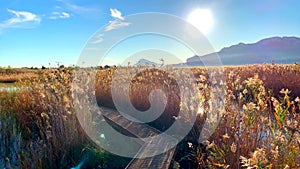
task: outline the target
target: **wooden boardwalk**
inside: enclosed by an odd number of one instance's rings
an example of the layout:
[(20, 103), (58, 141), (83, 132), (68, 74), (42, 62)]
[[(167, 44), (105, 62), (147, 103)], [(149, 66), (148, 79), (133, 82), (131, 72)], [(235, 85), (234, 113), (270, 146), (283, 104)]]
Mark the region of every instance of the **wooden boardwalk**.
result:
[[(127, 166), (126, 169), (144, 169), (148, 168), (153, 169), (168, 169), (175, 152), (176, 146), (178, 142), (175, 138), (169, 136), (150, 126), (146, 124), (141, 123), (137, 123), (129, 120), (121, 115), (115, 110), (107, 108), (101, 107), (101, 113), (104, 118), (110, 123), (117, 127), (122, 129), (124, 133), (125, 132), (131, 136), (139, 138), (142, 140), (142, 146), (134, 157)], [(153, 137), (158, 135), (160, 137)]]

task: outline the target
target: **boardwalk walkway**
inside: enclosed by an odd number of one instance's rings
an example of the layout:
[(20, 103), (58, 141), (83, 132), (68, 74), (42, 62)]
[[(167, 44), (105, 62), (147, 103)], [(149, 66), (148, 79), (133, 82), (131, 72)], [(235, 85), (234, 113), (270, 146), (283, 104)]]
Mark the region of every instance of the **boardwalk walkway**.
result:
[[(133, 122), (129, 120), (121, 115), (115, 110), (107, 108), (102, 107), (101, 112), (102, 116), (109, 122), (125, 131), (131, 135), (135, 137), (140, 138), (143, 140), (142, 146), (137, 153), (127, 166), (126, 169), (168, 169), (175, 152), (176, 146), (178, 142), (175, 138), (169, 136), (146, 124)], [(160, 137), (152, 137), (158, 135)], [(143, 157), (148, 156), (147, 159)], [(159, 153), (163, 151), (165, 153)]]

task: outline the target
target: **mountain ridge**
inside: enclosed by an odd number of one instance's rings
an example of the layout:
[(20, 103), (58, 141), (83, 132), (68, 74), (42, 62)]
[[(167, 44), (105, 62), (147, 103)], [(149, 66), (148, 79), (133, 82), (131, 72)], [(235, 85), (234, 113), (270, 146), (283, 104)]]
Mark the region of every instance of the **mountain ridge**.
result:
[(217, 65), (219, 64), (215, 61), (219, 55), (221, 65), (235, 65), (256, 64), (271, 63), (273, 62), (283, 64), (288, 64), (300, 61), (300, 38), (292, 36), (287, 38), (287, 36), (283, 37), (275, 36), (277, 37), (273, 37), (262, 39), (254, 43), (240, 43), (226, 47), (222, 48), (219, 52), (216, 52), (201, 56), (194, 56), (187, 59), (186, 64), (189, 66)]
[(142, 65), (140, 66), (147, 66), (145, 65), (151, 66), (156, 65), (154, 66), (158, 65), (158, 64), (152, 61), (150, 61), (146, 59), (143, 58), (139, 60), (138, 61), (135, 65), (134, 63), (134, 66)]

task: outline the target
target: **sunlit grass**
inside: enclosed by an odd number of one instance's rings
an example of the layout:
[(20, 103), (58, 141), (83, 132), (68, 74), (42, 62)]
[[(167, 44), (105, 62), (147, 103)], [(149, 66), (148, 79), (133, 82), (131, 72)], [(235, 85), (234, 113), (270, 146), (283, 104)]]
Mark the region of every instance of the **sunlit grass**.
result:
[[(185, 118), (187, 122), (191, 120), (189, 114), (193, 112), (202, 117), (196, 121), (200, 123), (208, 114), (214, 98), (210, 92), (212, 88), (225, 85), (226, 91), (225, 111), (217, 129), (204, 145), (198, 145), (195, 141), (200, 131), (195, 131), (185, 143), (190, 145), (179, 145), (179, 152), (185, 149), (192, 149), (193, 160), (187, 161), (199, 168), (207, 165), (211, 168), (222, 167), (238, 168), (242, 166), (252, 168), (299, 168), (300, 162), (300, 108), (299, 89), (300, 69), (299, 65), (253, 65), (249, 66), (225, 67), (226, 81), (222, 82), (210, 80), (205, 67), (189, 67), (196, 78), (197, 83), (192, 82), (199, 91), (199, 96), (191, 95), (185, 105), (178, 104), (182, 101), (178, 96), (178, 86), (170, 75), (156, 69), (149, 69), (134, 77), (130, 84), (132, 88), (130, 95), (131, 102), (139, 109), (146, 110), (149, 106), (148, 96), (152, 89), (161, 88), (168, 93), (173, 92), (169, 97), (165, 116), (151, 125), (163, 130), (179, 118)], [(81, 163), (86, 157), (85, 153), (94, 155), (88, 155), (91, 159), (96, 157), (96, 164), (90, 163), (90, 166), (103, 165), (104, 168), (110, 168), (110, 165), (118, 165), (116, 161), (111, 160), (116, 157), (102, 150), (96, 149), (81, 128), (75, 113), (72, 94), (73, 90), (78, 90), (84, 100), (94, 96), (94, 83), (88, 79), (87, 74), (82, 74), (86, 88), (73, 88), (74, 68), (66, 68), (62, 69), (50, 69), (36, 71), (34, 75), (27, 78), (22, 78), (15, 83), (0, 83), (0, 87), (30, 86), (16, 91), (0, 91), (0, 146), (0, 168), (10, 166), (22, 168), (71, 168)], [(102, 106), (114, 107), (112, 102), (110, 90), (113, 73), (116, 68), (109, 68), (102, 70), (98, 70), (96, 78), (96, 95), (100, 99)], [(118, 83), (125, 79), (126, 72), (134, 71), (135, 67), (124, 68), (124, 77), (118, 77)], [(186, 112), (185, 117), (177, 117), (178, 105)], [(188, 155), (184, 153), (178, 153), (176, 160), (180, 165), (184, 165), (181, 155)], [(179, 75), (185, 68), (167, 68)], [(202, 106), (201, 111), (191, 106), (194, 102)], [(119, 165), (125, 166), (128, 159), (119, 159)], [(213, 73), (220, 73), (217, 68), (211, 67)], [(75, 107), (80, 110), (91, 111), (85, 107)], [(15, 76), (10, 74), (5, 76)], [(88, 97), (83, 97), (88, 93)]]

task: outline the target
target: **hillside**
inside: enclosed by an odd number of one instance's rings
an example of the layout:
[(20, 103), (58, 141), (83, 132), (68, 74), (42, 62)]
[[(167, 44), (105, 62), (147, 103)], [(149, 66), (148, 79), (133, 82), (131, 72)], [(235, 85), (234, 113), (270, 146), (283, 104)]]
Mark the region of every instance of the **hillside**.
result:
[(294, 37), (272, 37), (270, 38), (263, 39), (255, 43), (248, 44), (242, 43), (228, 47), (223, 48), (218, 52), (202, 56), (194, 56), (187, 59), (187, 65), (192, 66), (199, 66), (204, 65), (203, 62), (208, 63), (214, 60), (215, 56), (219, 55), (220, 58), (223, 65), (238, 65), (253, 64), (272, 63), (272, 61), (279, 64), (288, 64), (300, 61), (300, 38)]

